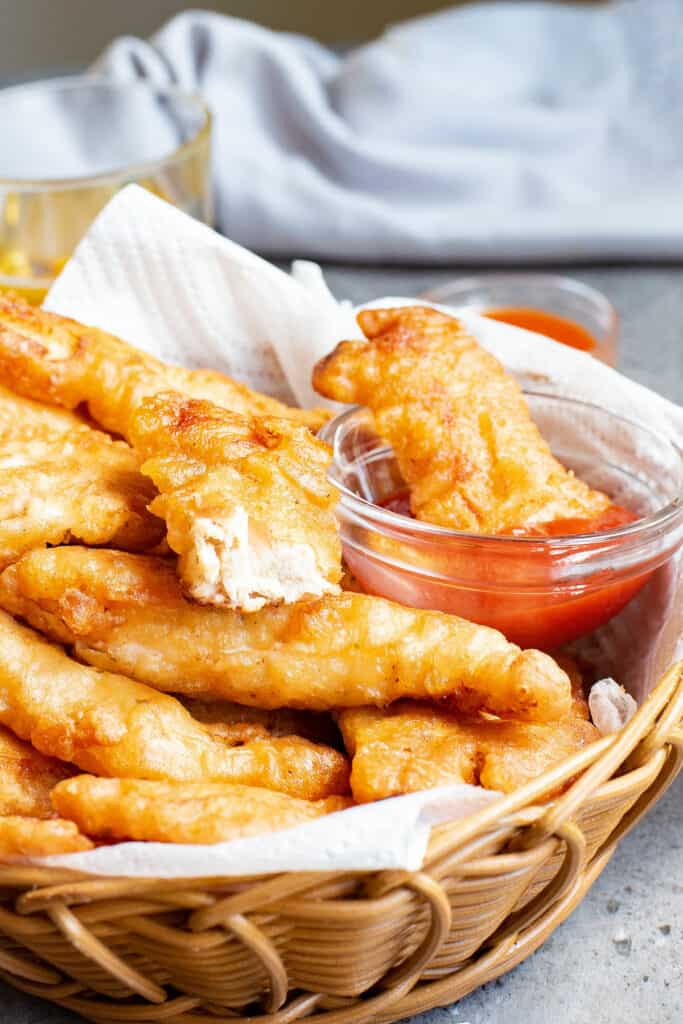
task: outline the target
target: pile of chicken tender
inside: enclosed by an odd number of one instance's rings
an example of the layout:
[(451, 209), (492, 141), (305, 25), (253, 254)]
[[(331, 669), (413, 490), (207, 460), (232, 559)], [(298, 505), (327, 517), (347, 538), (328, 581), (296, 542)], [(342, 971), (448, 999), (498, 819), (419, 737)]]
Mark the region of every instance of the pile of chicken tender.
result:
[[(3, 860), (80, 851), (125, 840), (207, 844), (280, 830), (359, 804), (461, 781), (508, 793), (596, 739), (575, 663), (534, 650), (522, 650), (492, 629), (440, 612), (409, 608), (366, 593), (343, 570), (335, 491), (328, 478), (332, 451), (315, 436), (328, 413), (290, 408), (217, 372), (169, 366), (112, 335), (32, 307), (14, 296), (0, 296), (0, 851)], [(502, 512), (485, 470), (465, 485), (477, 489), (476, 502), (453, 467), (461, 463), (435, 428), (430, 446), (425, 418), (409, 408), (414, 375), (456, 380), (465, 366), (476, 379), (480, 406), (490, 395), (491, 416), (508, 403), (527, 453), (534, 448), (535, 429), (514, 380), (452, 319), (432, 310), (408, 307), (360, 314), (366, 341), (343, 342), (314, 370), (314, 384), (325, 397), (373, 404), (400, 458), (417, 516), (471, 530), (474, 508), (482, 531)], [(555, 516), (599, 508), (602, 498), (564, 470), (547, 451), (513, 507)], [(476, 429), (460, 434), (477, 447)]]

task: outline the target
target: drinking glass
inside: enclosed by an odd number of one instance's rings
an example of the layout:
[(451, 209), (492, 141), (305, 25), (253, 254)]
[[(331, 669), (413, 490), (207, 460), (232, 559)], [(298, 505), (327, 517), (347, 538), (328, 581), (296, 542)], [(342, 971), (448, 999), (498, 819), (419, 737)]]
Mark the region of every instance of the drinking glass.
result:
[(173, 88), (159, 88), (143, 82), (121, 83), (86, 75), (35, 82), (0, 90), (0, 132), (4, 141), (0, 151), (0, 287), (20, 292), (31, 301), (39, 303), (95, 216), (121, 187), (135, 182), (208, 224), (211, 220), (210, 165), (211, 113), (198, 96)]

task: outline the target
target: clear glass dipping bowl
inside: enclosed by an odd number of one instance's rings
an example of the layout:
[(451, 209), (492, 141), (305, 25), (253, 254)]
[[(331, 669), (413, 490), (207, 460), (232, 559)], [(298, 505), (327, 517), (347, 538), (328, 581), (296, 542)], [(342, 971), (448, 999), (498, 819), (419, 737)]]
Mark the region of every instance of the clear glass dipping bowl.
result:
[(632, 422), (591, 404), (529, 390), (525, 393), (534, 419), (558, 457), (577, 474), (641, 517), (632, 524), (605, 532), (565, 537), (535, 538), (474, 535), (439, 527), (387, 510), (381, 506), (404, 487), (393, 452), (376, 434), (373, 417), (367, 409), (355, 406), (325, 425), (319, 434), (334, 450), (331, 478), (341, 493), (337, 509), (346, 563), (366, 591), (410, 606), (447, 611), (498, 629), (519, 645), (550, 650), (589, 632), (613, 617), (634, 597), (657, 569), (667, 564), (683, 543), (683, 454), (668, 438), (638, 423)]
[(202, 221), (211, 222), (210, 160), (211, 114), (199, 96), (173, 88), (159, 88), (144, 82), (116, 82), (92, 74), (34, 82), (0, 90), (0, 131), (4, 142), (0, 150), (0, 287), (19, 291), (32, 302), (40, 301), (96, 215), (119, 189), (135, 182)]
[[(594, 347), (586, 349), (595, 357), (612, 366), (617, 362), (618, 316), (614, 307), (603, 293), (579, 280), (562, 275), (515, 272), (502, 272), (454, 279), (422, 294), (421, 298), (459, 309), (465, 308), (481, 314), (502, 313), (521, 310), (546, 313), (583, 328), (594, 342)], [(528, 328), (544, 334), (543, 318), (531, 316)], [(506, 316), (499, 316), (509, 322)]]

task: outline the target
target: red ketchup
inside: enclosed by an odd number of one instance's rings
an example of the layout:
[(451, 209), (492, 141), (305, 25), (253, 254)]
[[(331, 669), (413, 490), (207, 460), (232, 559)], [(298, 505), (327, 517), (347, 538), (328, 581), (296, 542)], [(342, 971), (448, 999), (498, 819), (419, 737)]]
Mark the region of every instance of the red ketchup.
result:
[[(553, 585), (556, 560), (567, 554), (544, 544), (544, 539), (588, 535), (595, 537), (595, 552), (601, 551), (604, 565), (612, 548), (617, 560), (620, 537), (603, 539), (606, 532), (636, 521), (636, 513), (614, 504), (598, 516), (588, 519), (565, 519), (511, 532), (513, 537), (527, 537), (530, 542), (513, 553), (505, 543), (487, 542), (485, 553), (473, 538), (452, 542), (426, 538), (418, 548), (425, 572), (366, 558), (347, 551), (349, 564), (365, 590), (412, 606), (445, 611), (500, 630), (508, 639), (522, 646), (551, 650), (591, 631), (610, 620), (633, 598), (650, 576), (647, 566), (627, 578), (604, 568), (576, 587)], [(401, 490), (382, 503), (387, 510), (412, 519), (408, 489)], [(593, 549), (590, 542), (581, 549), (588, 556)], [(444, 586), (444, 577), (453, 579), (452, 585)]]

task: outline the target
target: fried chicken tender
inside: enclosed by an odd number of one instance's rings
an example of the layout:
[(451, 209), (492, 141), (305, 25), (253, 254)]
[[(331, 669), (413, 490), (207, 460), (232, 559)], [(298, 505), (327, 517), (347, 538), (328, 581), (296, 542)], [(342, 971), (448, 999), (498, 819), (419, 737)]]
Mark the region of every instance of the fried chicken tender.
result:
[(52, 817), (50, 793), (55, 785), (73, 774), (73, 770), (61, 761), (45, 756), (4, 728), (0, 727), (0, 815), (12, 815), (43, 818)]
[(221, 780), (275, 789), (310, 800), (348, 791), (348, 766), (345, 757), (337, 751), (295, 737), (259, 739), (235, 748), (208, 733), (176, 699), (128, 678), (81, 665), (25, 627), (0, 612), (0, 722), (43, 753), (75, 764), (82, 769), (99, 775), (183, 781)]
[(210, 783), (179, 784), (128, 779), (103, 779), (83, 774), (58, 785), (53, 794), (53, 803), (59, 814), (75, 822), (84, 832), (102, 839), (150, 841), (191, 844), (209, 844), (286, 829), (351, 806), (350, 799), (338, 796), (314, 801), (303, 800), (284, 794), (247, 786)]
[(58, 544), (74, 539), (96, 545), (112, 543), (125, 549), (142, 550), (153, 548), (164, 537), (164, 522), (146, 510), (155, 493), (152, 483), (139, 472), (139, 458), (127, 444), (114, 441), (106, 434), (91, 428), (73, 413), (41, 406), (0, 388), (0, 566), (7, 565), (25, 551), (48, 544)]
[(234, 412), (246, 415), (283, 416), (317, 429), (329, 415), (323, 410), (291, 409), (274, 399), (258, 393), (218, 372), (206, 369), (191, 370), (166, 364), (119, 339), (100, 330), (31, 306), (17, 297), (0, 295), (0, 382), (22, 395), (72, 410), (85, 402), (93, 418), (110, 432), (127, 437), (133, 411), (143, 398), (167, 390), (175, 390), (192, 397), (207, 399)]
[(169, 545), (179, 556), (178, 569), (186, 591), (195, 601), (254, 611), (269, 603), (289, 603), (337, 592), (341, 573), (341, 545), (334, 510), (338, 494), (326, 478), (332, 452), (305, 427), (284, 419), (239, 416), (213, 404), (166, 392), (144, 400), (131, 421), (131, 441), (145, 461), (141, 471), (150, 477), (160, 492), (149, 508), (166, 521)]
[(44, 820), (30, 817), (9, 816), (0, 818), (0, 861), (10, 861), (25, 857), (36, 857), (87, 851), (93, 848), (93, 844), (86, 836), (82, 835), (74, 822), (55, 818)]
[(59, 436), (72, 435), (82, 430), (86, 432), (90, 429), (85, 420), (76, 413), (46, 405), (21, 396), (0, 385), (0, 444), (16, 442), (18, 452), (22, 450), (20, 445), (29, 446), (34, 441), (51, 440)]
[(163, 522), (147, 512), (146, 506), (154, 492), (147, 481), (138, 473), (135, 455), (128, 447), (93, 432), (92, 436), (59, 439), (55, 442), (41, 442), (40, 455), (34, 449), (19, 457), (24, 464), (8, 463), (0, 449), (0, 567), (9, 564), (25, 551), (46, 545), (57, 545), (73, 539), (94, 545), (111, 544), (124, 549), (143, 550), (154, 548), (164, 536)]
[(456, 783), (469, 783), (508, 793), (528, 782), (599, 738), (598, 730), (587, 720), (587, 713), (576, 700), (570, 712), (561, 720), (550, 723), (515, 722), (481, 717), (458, 716), (425, 704), (402, 700), (385, 710), (367, 707), (339, 712), (339, 723), (347, 749), (352, 759), (351, 787), (355, 802), (362, 803), (410, 792)]
[(569, 710), (571, 691), (568, 677), (549, 656), (534, 650), (522, 651), (496, 631), (446, 614), (407, 608), (376, 597), (352, 592), (332, 595), (315, 602), (267, 608), (249, 615), (197, 605), (185, 600), (172, 565), (160, 558), (73, 546), (32, 552), (0, 575), (0, 605), (60, 642), (72, 644), (78, 658), (102, 668), (123, 672), (162, 690), (268, 708), (286, 707), (322, 710), (371, 704), (382, 706), (404, 697), (445, 700), (465, 712), (484, 709), (495, 714), (542, 720), (560, 717)]
[(372, 410), (379, 434), (392, 445), (402, 475), (410, 489), (411, 509), (418, 519), (442, 526), (484, 534), (500, 534), (561, 519), (593, 518), (611, 505), (607, 496), (591, 489), (556, 460), (532, 419), (520, 388), (499, 362), (466, 332), (459, 321), (429, 307), (364, 310), (357, 319), (369, 341), (343, 341), (314, 368), (313, 386), (327, 398), (366, 405)]
[(264, 709), (242, 705), (229, 701), (206, 701), (179, 696), (180, 700), (194, 718), (200, 722), (213, 734), (235, 744), (258, 738), (298, 736), (314, 742), (334, 746), (340, 745), (339, 731), (331, 715), (287, 708)]

